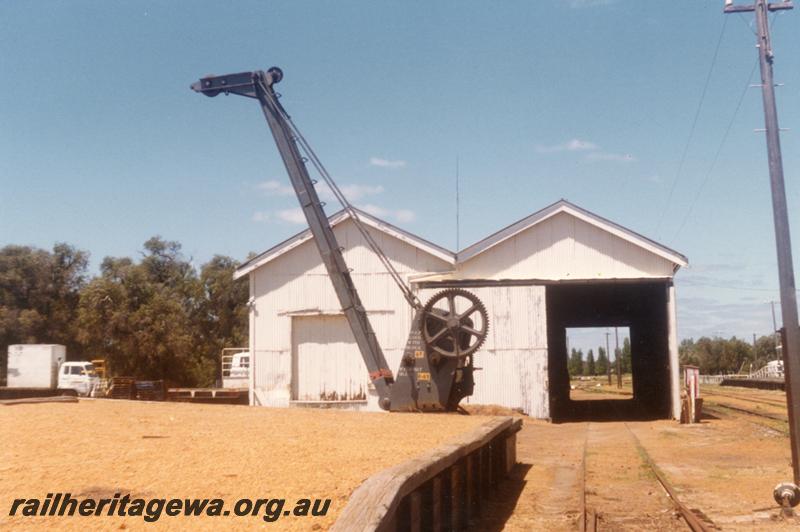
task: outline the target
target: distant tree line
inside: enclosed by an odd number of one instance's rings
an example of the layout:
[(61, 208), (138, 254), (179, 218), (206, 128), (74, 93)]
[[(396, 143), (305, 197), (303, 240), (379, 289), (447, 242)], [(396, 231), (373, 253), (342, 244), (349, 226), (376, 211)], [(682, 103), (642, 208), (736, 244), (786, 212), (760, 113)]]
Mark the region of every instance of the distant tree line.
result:
[[(698, 340), (690, 339), (683, 340), (679, 346), (679, 360), (681, 365), (691, 365), (699, 367), (702, 374), (729, 374), (760, 369), (769, 361), (777, 359), (776, 341), (774, 336), (762, 336), (756, 339), (755, 344), (747, 342), (734, 336), (729, 339), (702, 337)], [(584, 355), (582, 350), (572, 349), (568, 359), (568, 369), (570, 377), (605, 375), (608, 361), (605, 351), (601, 346), (596, 357), (591, 349)], [(629, 339), (625, 338), (620, 353), (620, 362), (623, 373), (631, 373), (631, 347)], [(611, 359), (611, 371), (615, 372), (615, 360)]]
[[(592, 349), (589, 349), (585, 356), (581, 349), (572, 349), (569, 356), (568, 363), (568, 372), (571, 377), (607, 375), (608, 365), (611, 364), (611, 372), (616, 373), (616, 357), (609, 359), (603, 347), (598, 347), (596, 359)], [(629, 339), (625, 338), (623, 342), (623, 346), (619, 349), (620, 366), (622, 374), (631, 372), (631, 348)]]
[(107, 257), (101, 262), (99, 274), (93, 277), (88, 276), (88, 253), (67, 244), (56, 244), (51, 251), (25, 246), (10, 245), (0, 249), (0, 370), (0, 377), (5, 378), (8, 345), (20, 343), (47, 343), (66, 345), (68, 360), (105, 358), (112, 374), (131, 376), (142, 379), (164, 379), (177, 386), (207, 386), (213, 384), (218, 374), (220, 352), (223, 347), (246, 346), (248, 288), (246, 278), (234, 281), (232, 275), (239, 263), (228, 257), (216, 255), (197, 271), (183, 255), (179, 243), (154, 237), (145, 242), (141, 259)]
[(717, 337), (712, 338), (702, 337), (697, 340), (691, 339), (683, 340), (679, 346), (680, 364), (699, 366), (701, 374), (727, 374), (750, 371), (751, 367), (755, 371), (766, 365), (768, 361), (777, 359), (776, 338), (771, 335), (757, 338), (754, 344), (738, 338), (734, 336), (728, 339)]

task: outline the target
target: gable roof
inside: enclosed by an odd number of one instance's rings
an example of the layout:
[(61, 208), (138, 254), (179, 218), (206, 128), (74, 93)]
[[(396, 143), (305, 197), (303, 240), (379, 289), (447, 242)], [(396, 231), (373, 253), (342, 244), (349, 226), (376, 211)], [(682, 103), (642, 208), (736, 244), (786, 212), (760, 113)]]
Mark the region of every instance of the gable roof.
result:
[[(688, 259), (683, 255), (650, 239), (602, 217), (579, 207), (566, 200), (562, 199), (508, 226), (464, 249), (457, 254), (356, 208), (359, 219), (367, 225), (420, 249), (450, 264), (463, 263), (485, 252), (504, 241), (560, 213), (566, 213), (644, 249), (673, 263), (678, 267), (688, 265)], [(240, 266), (234, 273), (234, 279), (240, 278), (313, 238), (310, 229), (306, 229), (249, 260)], [(341, 210), (329, 217), (330, 223), (333, 227), (352, 217), (348, 212)]]
[(678, 266), (684, 266), (688, 265), (688, 259), (683, 255), (650, 239), (602, 217), (579, 207), (566, 200), (562, 199), (508, 226), (464, 249), (457, 254), (457, 262), (462, 263), (469, 260), (508, 239), (560, 213), (566, 213), (642, 248), (669, 261)]
[[(359, 209), (354, 207), (359, 219), (366, 225), (378, 230), (426, 252), (450, 264), (455, 264), (456, 258), (455, 254), (447, 249), (432, 243), (420, 237), (395, 226)], [(310, 229), (306, 229), (249, 260), (237, 268), (234, 274), (234, 279), (240, 278), (254, 270), (308, 241), (313, 238)], [(341, 210), (328, 217), (329, 223), (334, 227), (352, 217), (346, 210)]]

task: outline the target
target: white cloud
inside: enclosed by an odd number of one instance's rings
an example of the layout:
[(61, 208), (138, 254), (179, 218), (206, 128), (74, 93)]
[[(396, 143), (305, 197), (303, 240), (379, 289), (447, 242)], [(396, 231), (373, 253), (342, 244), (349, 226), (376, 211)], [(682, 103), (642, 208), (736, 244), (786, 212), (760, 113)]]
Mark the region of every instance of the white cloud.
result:
[(600, 149), (595, 143), (588, 141), (575, 138), (560, 144), (547, 146), (545, 145), (540, 145), (536, 146), (536, 151), (539, 153), (550, 153), (567, 151), (571, 152), (586, 151), (592, 151)]
[(399, 209), (395, 211), (394, 215), (397, 220), (401, 222), (412, 222), (416, 217), (415, 212), (407, 209)]
[[(358, 201), (368, 196), (372, 196), (380, 194), (384, 192), (384, 188), (379, 185), (344, 184), (339, 186), (346, 199), (351, 202)], [(334, 201), (335, 197), (326, 183), (321, 182), (316, 185), (316, 189), (320, 198), (324, 201)]]
[(282, 222), (286, 222), (294, 224), (305, 224), (306, 222), (302, 209), (298, 208), (286, 209), (273, 212), (261, 211), (257, 211), (252, 215), (251, 220), (257, 223), (271, 223), (277, 221)]
[[(358, 201), (368, 196), (380, 194), (384, 192), (383, 186), (379, 185), (345, 184), (338, 187), (349, 201)], [(293, 196), (295, 192), (293, 187), (276, 180), (270, 180), (256, 184), (255, 188), (266, 193), (268, 196)], [(329, 202), (336, 199), (328, 185), (324, 181), (320, 181), (315, 187), (320, 198)]]
[(563, 152), (582, 153), (584, 158), (589, 161), (604, 161), (626, 163), (637, 161), (632, 154), (620, 154), (603, 151), (599, 145), (591, 141), (574, 138), (563, 143), (552, 145), (539, 145), (535, 146), (535, 151), (542, 154)]
[(379, 185), (376, 186), (368, 185), (349, 184), (340, 187), (341, 190), (345, 197), (350, 201), (357, 201), (365, 197), (380, 194), (384, 192), (384, 188)]
[(581, 8), (601, 6), (613, 4), (617, 0), (563, 0), (572, 8)]
[(588, 160), (599, 161), (606, 161), (626, 163), (633, 162), (637, 160), (633, 155), (629, 154), (620, 154), (604, 152), (593, 152), (587, 154), (586, 157)]
[(293, 187), (284, 184), (276, 180), (269, 180), (256, 184), (256, 189), (263, 191), (268, 195), (277, 196), (288, 196), (294, 194), (294, 190)]
[(382, 158), (376, 157), (371, 157), (368, 163), (372, 166), (387, 168), (401, 168), (407, 165), (406, 161), (402, 160), (390, 160)]
[[(255, 222), (271, 222), (276, 221), (300, 225), (305, 225), (307, 222), (304, 214), (301, 208), (292, 208), (279, 210), (272, 212), (258, 211), (254, 213), (251, 219)], [(365, 204), (363, 205), (357, 205), (358, 208), (374, 216), (384, 219), (402, 223), (408, 223), (416, 220), (416, 215), (414, 211), (407, 209), (391, 209), (372, 204)]]
[(358, 205), (361, 210), (380, 218), (406, 223), (411, 222), (416, 218), (416, 214), (412, 211), (407, 209), (388, 209), (372, 204)]
[[(285, 222), (295, 224), (305, 224), (306, 220), (302, 210), (298, 208), (271, 211), (258, 211), (253, 214), (251, 219), (255, 222)], [(339, 187), (342, 192), (349, 202), (354, 203), (369, 197), (384, 193), (384, 187), (380, 185), (346, 184)], [(295, 194), (293, 188), (274, 179), (257, 184), (256, 188), (263, 191), (272, 196), (290, 196)], [(402, 209), (397, 210), (383, 210), (380, 216), (382, 216), (400, 221), (410, 221), (414, 219), (414, 212)], [(323, 202), (335, 202), (336, 199), (331, 190), (325, 182), (321, 181), (315, 187), (320, 198)]]
[(279, 210), (275, 212), (275, 216), (280, 220), (286, 222), (294, 224), (306, 224), (306, 219), (304, 214), (301, 208), (295, 208), (289, 209)]

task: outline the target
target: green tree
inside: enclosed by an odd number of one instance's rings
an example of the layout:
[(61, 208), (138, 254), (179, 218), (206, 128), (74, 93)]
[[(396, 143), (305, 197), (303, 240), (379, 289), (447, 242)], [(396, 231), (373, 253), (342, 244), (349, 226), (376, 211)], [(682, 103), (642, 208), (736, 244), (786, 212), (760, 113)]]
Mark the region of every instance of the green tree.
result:
[(774, 342), (768, 337), (762, 337), (761, 342), (757, 340), (755, 349), (751, 344), (734, 336), (729, 339), (702, 337), (697, 340), (684, 340), (679, 347), (679, 353), (681, 364), (697, 365), (703, 374), (729, 374), (741, 371), (746, 372), (757, 369), (764, 365), (774, 351)]
[(568, 362), (568, 370), (570, 377), (575, 377), (583, 374), (583, 354), (581, 350), (577, 350), (573, 348), (571, 351), (570, 356)]
[(200, 297), (193, 319), (198, 341), (197, 352), (201, 354), (202, 368), (198, 368), (206, 382), (219, 376), (219, 357), (224, 347), (238, 347), (247, 346), (248, 338), (248, 309), (247, 304), (249, 288), (246, 277), (234, 281), (233, 275), (239, 264), (233, 258), (218, 255), (202, 266), (199, 279)]
[(682, 365), (686, 365), (699, 366), (700, 364), (699, 357), (696, 351), (695, 341), (692, 339), (683, 339), (679, 345), (679, 363)]
[(199, 284), (194, 270), (181, 254), (179, 244), (154, 237), (145, 243), (144, 257), (138, 265), (129, 259), (105, 258), (101, 266), (101, 275), (90, 282), (81, 293), (78, 312), (79, 336), (82, 343), (93, 356), (105, 358), (112, 373), (116, 375), (128, 375), (143, 379), (163, 379), (177, 385), (190, 385), (203, 384), (205, 364), (195, 348), (199, 341), (190, 318), (197, 308), (200, 295)]
[(632, 363), (631, 348), (630, 339), (626, 336), (623, 341), (623, 346), (621, 350), (620, 356), (620, 360), (621, 370), (623, 374), (628, 373), (632, 373)]
[(8, 245), (0, 250), (0, 368), (0, 380), (4, 380), (7, 363), (7, 345), (19, 343), (58, 343), (66, 346), (69, 359), (79, 358), (75, 319), (80, 290), (85, 285), (88, 260), (88, 253), (63, 243), (57, 243), (51, 252), (33, 247)]
[(767, 364), (769, 361), (778, 359), (778, 354), (776, 348), (776, 339), (774, 335), (760, 336), (756, 341), (754, 352), (754, 366), (760, 368)]
[(106, 258), (101, 265), (101, 273), (88, 284), (81, 293), (78, 315), (79, 337), (88, 352), (106, 359), (112, 374), (127, 375), (142, 379), (164, 379), (175, 385), (196, 386), (212, 386), (218, 374), (220, 352), (223, 347), (246, 346), (248, 285), (245, 279), (233, 281), (233, 274), (238, 264), (230, 257), (216, 256), (202, 266), (199, 277), (189, 261), (182, 255), (180, 243), (153, 237), (144, 244), (143, 257), (138, 264), (128, 258)]
[(586, 376), (592, 376), (596, 375), (595, 358), (592, 350), (590, 349), (588, 352), (583, 374)]
[(608, 368), (608, 359), (604, 347), (598, 347), (598, 355), (596, 363), (596, 370), (598, 375), (606, 375)]

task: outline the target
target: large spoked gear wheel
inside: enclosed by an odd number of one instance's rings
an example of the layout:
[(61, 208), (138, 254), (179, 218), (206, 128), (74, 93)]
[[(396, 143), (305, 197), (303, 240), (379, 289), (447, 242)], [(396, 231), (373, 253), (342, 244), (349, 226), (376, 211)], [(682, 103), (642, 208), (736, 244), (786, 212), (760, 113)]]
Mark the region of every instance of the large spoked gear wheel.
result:
[(454, 288), (444, 290), (434, 295), (426, 304), (423, 309), (422, 335), (427, 346), (436, 355), (452, 358), (458, 358), (470, 356), (478, 350), (485, 341), (488, 331), (488, 314), (486, 308), (477, 296), (466, 290)]

